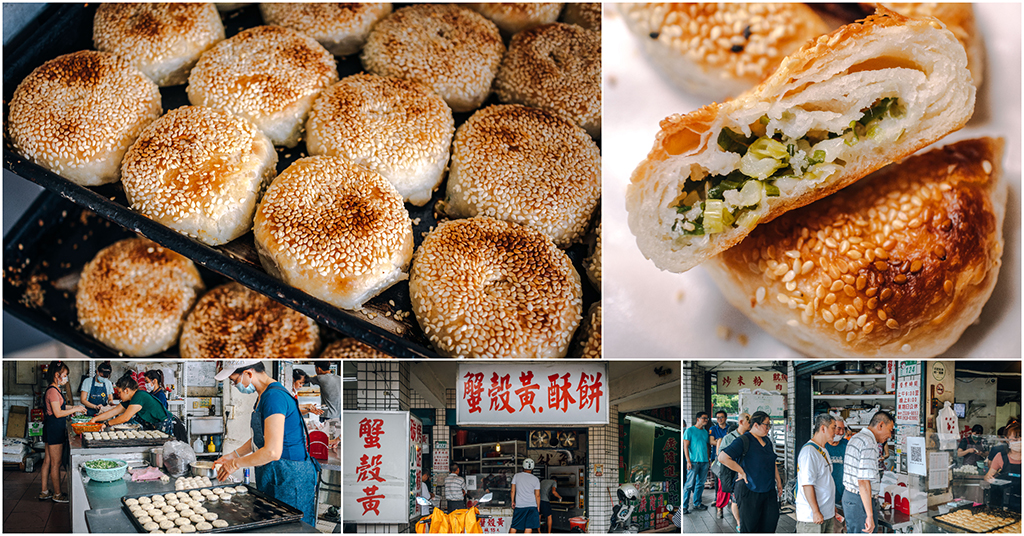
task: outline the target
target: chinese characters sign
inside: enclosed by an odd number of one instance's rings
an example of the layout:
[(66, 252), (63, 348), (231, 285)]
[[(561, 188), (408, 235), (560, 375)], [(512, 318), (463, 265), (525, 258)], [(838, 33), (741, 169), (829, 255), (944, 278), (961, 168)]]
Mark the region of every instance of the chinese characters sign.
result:
[(519, 364), (460, 364), (457, 380), (457, 421), (459, 425), (486, 424), (510, 425), (607, 424), (608, 404), (608, 380), (606, 363), (579, 363), (549, 364), (523, 363)]
[(742, 389), (746, 388), (752, 391), (759, 388), (769, 391), (777, 391), (785, 395), (788, 388), (788, 378), (786, 374), (775, 371), (725, 371), (716, 373), (718, 379), (717, 394), (736, 394)]
[(897, 387), (897, 393), (896, 424), (916, 425), (919, 424), (920, 407), (921, 402), (920, 395), (920, 376), (902, 376), (898, 378)]
[(422, 432), (422, 426), (406, 412), (382, 411), (346, 411), (344, 415), (344, 452), (343, 456), (344, 488), (344, 518), (346, 522), (363, 523), (405, 523), (409, 521), (410, 509), (408, 505), (410, 492), (416, 472), (415, 463), (410, 454), (415, 451), (416, 446), (411, 441), (412, 436)]
[(483, 533), (487, 534), (508, 533), (511, 525), (511, 516), (498, 516), (479, 520)]

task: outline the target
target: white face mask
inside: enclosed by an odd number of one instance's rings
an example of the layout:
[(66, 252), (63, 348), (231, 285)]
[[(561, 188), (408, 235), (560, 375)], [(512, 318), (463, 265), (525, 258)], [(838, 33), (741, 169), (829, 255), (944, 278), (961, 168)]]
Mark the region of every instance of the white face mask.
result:
[(834, 435), (833, 440), (833, 442), (838, 442), (842, 440), (843, 436), (843, 435), (839, 434), (841, 435)]
[(1020, 439), (1015, 441), (1011, 441), (1009, 442), (1009, 446), (1010, 450), (1017, 452), (1021, 451), (1021, 443)]

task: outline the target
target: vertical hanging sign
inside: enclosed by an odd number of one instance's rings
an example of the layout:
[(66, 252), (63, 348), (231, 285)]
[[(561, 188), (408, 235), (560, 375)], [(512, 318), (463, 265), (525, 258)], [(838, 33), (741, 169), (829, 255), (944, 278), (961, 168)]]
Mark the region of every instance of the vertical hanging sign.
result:
[(920, 416), (921, 394), (920, 362), (916, 361), (899, 362), (896, 399), (897, 406), (896, 411), (896, 424), (905, 425), (918, 425)]
[(416, 450), (412, 440), (416, 427), (408, 412), (382, 411), (345, 411), (344, 415), (343, 486), (344, 522), (373, 524), (378, 523), (408, 523), (411, 513), (409, 505), (410, 493), (415, 496), (415, 478), (418, 463), (414, 458)]

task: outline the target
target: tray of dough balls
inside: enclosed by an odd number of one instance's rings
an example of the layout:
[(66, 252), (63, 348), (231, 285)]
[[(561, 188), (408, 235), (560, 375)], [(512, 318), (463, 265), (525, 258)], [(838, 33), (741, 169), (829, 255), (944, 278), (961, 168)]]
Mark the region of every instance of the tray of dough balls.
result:
[[(231, 532), (301, 521), (303, 514), (297, 509), (260, 492), (251, 486), (230, 484), (199, 487), (177, 491), (173, 493), (145, 495), (121, 498), (123, 507), (135, 527), (141, 532), (185, 533), (198, 532)], [(210, 483), (209, 478), (199, 482)]]
[(945, 514), (933, 517), (934, 521), (946, 526), (959, 530), (965, 530), (969, 532), (979, 533), (992, 532), (1015, 523), (1020, 524), (1020, 514), (1007, 510), (990, 508), (985, 506), (973, 507), (969, 506), (957, 509)]
[(83, 432), (82, 437), (82, 443), (85, 448), (120, 447), (153, 446), (161, 446), (172, 437), (160, 431), (138, 429), (140, 430), (113, 430), (98, 432)]
[[(5, 61), (5, 168), (250, 289), (387, 354), (398, 356), (496, 356), (549, 357), (583, 353), (599, 331), (600, 270), (599, 253), (600, 161), (600, 36), (573, 7), (539, 3), (519, 14), (441, 4), (260, 4), (218, 13), (212, 4), (67, 4), (44, 12), (48, 18)], [(224, 340), (266, 330), (233, 330), (213, 321), (188, 357), (221, 358), (224, 347), (252, 342)], [(304, 358), (330, 351), (326, 344), (314, 344), (272, 357)], [(162, 47), (189, 52), (180, 58), (154, 52)], [(189, 30), (174, 27), (176, 20), (190, 20)], [(342, 349), (321, 357), (349, 357)], [(154, 23), (137, 32), (138, 19)]]

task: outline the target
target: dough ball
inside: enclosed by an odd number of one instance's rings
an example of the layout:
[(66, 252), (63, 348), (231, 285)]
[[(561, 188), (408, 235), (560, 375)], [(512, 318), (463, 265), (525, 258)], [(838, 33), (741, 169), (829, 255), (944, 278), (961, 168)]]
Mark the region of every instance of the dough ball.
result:
[(228, 526), (228, 523), (224, 520), (218, 519), (213, 521), (212, 526), (218, 528), (223, 528)]
[(150, 531), (156, 530), (160, 528), (159, 524), (157, 523), (152, 522), (148, 522), (142, 525), (145, 530)]

